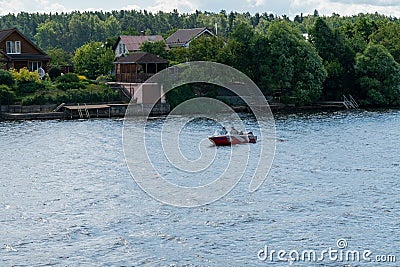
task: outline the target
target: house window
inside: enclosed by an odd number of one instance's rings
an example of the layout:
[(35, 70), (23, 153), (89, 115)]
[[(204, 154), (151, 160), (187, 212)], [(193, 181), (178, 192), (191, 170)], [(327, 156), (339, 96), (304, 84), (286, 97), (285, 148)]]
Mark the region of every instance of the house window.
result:
[(6, 50), (7, 54), (21, 54), (21, 42), (19, 41), (7, 41), (6, 44)]
[(126, 48), (125, 44), (121, 43), (120, 43), (118, 47), (119, 48), (118, 50), (119, 54), (118, 52), (119, 55), (124, 55), (126, 50)]
[(35, 71), (42, 67), (42, 62), (38, 61), (31, 61), (28, 63), (28, 67), (29, 71)]

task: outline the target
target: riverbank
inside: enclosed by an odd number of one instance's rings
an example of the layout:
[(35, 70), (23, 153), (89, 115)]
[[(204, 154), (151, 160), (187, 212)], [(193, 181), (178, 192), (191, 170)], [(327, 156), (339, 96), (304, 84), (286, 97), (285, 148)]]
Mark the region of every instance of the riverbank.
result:
[[(102, 118), (119, 118), (124, 117), (129, 103), (107, 103), (87, 104), (83, 103), (67, 104), (63, 103), (58, 106), (54, 104), (46, 105), (33, 105), (29, 106), (13, 105), (5, 105), (0, 107), (0, 119), (5, 120), (41, 120), (64, 119), (79, 119)], [(273, 103), (267, 106), (255, 106), (249, 107), (245, 105), (233, 105), (232, 108), (235, 112), (244, 112), (250, 113), (255, 110), (261, 111), (270, 109), (273, 112), (292, 112), (315, 111), (336, 111), (350, 109), (344, 102), (336, 101), (330, 101), (328, 102), (321, 102), (306, 106), (287, 105), (280, 103)], [(155, 105), (149, 104), (130, 104), (131, 108), (135, 109), (138, 114), (145, 114), (149, 112), (153, 116), (162, 116), (167, 115), (170, 111), (170, 106), (166, 103)]]
[[(0, 119), (5, 120), (42, 120), (65, 119), (79, 119), (102, 118), (117, 118), (124, 117), (129, 104), (125, 103), (112, 103), (86, 104), (66, 104), (64, 103), (58, 106), (54, 105), (44, 105), (22, 106), (17, 105), (7, 106), (1, 106)], [(130, 104), (132, 109), (139, 114), (149, 113), (153, 116), (167, 115), (170, 110), (169, 104), (163, 103), (155, 106), (148, 104)]]
[(0, 113), (0, 118), (4, 120), (46, 120), (61, 119), (65, 119), (67, 115), (63, 112), (42, 112), (40, 113)]
[(336, 102), (338, 103), (317, 103), (313, 105), (302, 106), (288, 105), (283, 104), (279, 103), (274, 103), (267, 106), (254, 106), (250, 107), (246, 106), (237, 106), (231, 107), (237, 112), (250, 112), (255, 109), (259, 110), (263, 110), (267, 111), (268, 107), (273, 112), (278, 112), (282, 111), (291, 112), (312, 111), (312, 110), (319, 111), (344, 110), (349, 109), (344, 105), (340, 102)]
[[(58, 106), (56, 105), (43, 105), (21, 106), (17, 105), (7, 106), (1, 106), (0, 119), (5, 120), (43, 120), (66, 119), (79, 119), (102, 118), (119, 118), (124, 117), (129, 104), (120, 103), (120, 104), (101, 103), (93, 105), (80, 104), (70, 105), (62, 104)], [(320, 111), (327, 111), (346, 110), (345, 106), (338, 104), (317, 104), (309, 106), (295, 106), (279, 104), (272, 104), (268, 106), (274, 112), (296, 112), (317, 110)], [(151, 111), (151, 116), (163, 116), (169, 114), (170, 108), (168, 104), (156, 105)], [(250, 112), (254, 109), (268, 110), (267, 106), (259, 106), (251, 108), (247, 106), (234, 106), (233, 109), (237, 112)], [(153, 106), (149, 104), (137, 104), (136, 109), (139, 115), (151, 108)]]

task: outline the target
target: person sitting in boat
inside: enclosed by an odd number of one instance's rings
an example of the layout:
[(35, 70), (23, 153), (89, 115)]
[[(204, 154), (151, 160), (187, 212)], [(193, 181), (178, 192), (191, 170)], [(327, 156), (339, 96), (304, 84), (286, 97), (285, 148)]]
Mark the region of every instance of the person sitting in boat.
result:
[(224, 127), (220, 130), (219, 134), (222, 135), (227, 135), (228, 132), (227, 131), (225, 127)]
[(238, 135), (238, 131), (233, 127), (231, 127), (230, 134), (231, 135)]

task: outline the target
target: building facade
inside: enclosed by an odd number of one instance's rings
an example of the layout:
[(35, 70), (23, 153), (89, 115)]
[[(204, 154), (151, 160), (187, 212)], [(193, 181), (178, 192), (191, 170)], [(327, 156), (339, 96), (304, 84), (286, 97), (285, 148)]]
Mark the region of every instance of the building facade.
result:
[(1, 68), (6, 69), (14, 68), (18, 70), (25, 67), (31, 71), (35, 71), (41, 68), (47, 71), (49, 67), (50, 57), (42, 50), (30, 40), (15, 28), (11, 29), (3, 30), (0, 31), (0, 60)]

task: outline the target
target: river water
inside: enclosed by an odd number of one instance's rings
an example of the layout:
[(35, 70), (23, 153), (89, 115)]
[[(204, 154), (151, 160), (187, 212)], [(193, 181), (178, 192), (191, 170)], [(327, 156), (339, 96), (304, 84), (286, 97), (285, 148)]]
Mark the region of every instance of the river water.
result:
[[(245, 176), (232, 191), (220, 200), (205, 206), (194, 208), (179, 208), (160, 203), (143, 192), (132, 178), (125, 162), (122, 139), (123, 120), (112, 120), (0, 122), (0, 266), (399, 266), (400, 262), (400, 111), (395, 110), (379, 111), (350, 111), (291, 114), (276, 114), (276, 154), (269, 176), (257, 192), (248, 193), (250, 177)], [(325, 255), (324, 260), (307, 262), (299, 256), (296, 261), (279, 261), (276, 253), (266, 259), (264, 251), (292, 251), (292, 260), (296, 259), (294, 251), (314, 250), (318, 256), (330, 248), (337, 251), (356, 250), (362, 254), (366, 250), (371, 251), (371, 256), (356, 262)], [(198, 135), (212, 134), (215, 129), (213, 123), (196, 119), (187, 127)], [(196, 159), (197, 147), (190, 146), (190, 142), (183, 142), (182, 148)], [(396, 256), (397, 263), (378, 263), (376, 256)], [(189, 175), (179, 182), (190, 184), (207, 182)], [(161, 122), (156, 119), (147, 126), (156, 132)], [(255, 123), (252, 118), (244, 116), (249, 126)], [(336, 241), (347, 244), (339, 249)], [(164, 175), (170, 175), (175, 171), (167, 170)], [(158, 146), (157, 142), (149, 142), (150, 146)], [(223, 154), (226, 149), (216, 151)], [(258, 144), (253, 145), (256, 152)]]

